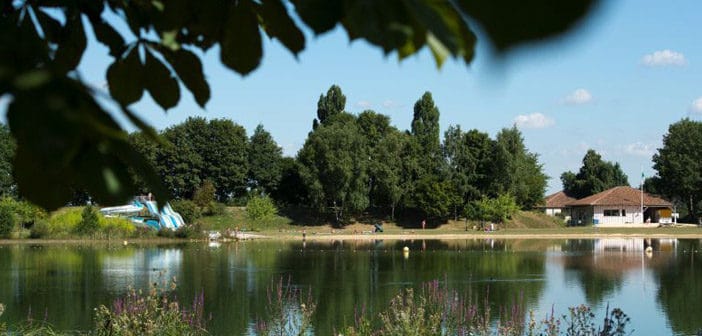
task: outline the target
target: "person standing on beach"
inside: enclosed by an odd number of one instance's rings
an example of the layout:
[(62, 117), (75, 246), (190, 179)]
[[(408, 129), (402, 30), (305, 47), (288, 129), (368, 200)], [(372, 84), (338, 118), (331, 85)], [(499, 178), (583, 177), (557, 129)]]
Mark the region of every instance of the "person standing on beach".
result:
[(426, 221), (425, 219), (421, 222), (422, 229), (423, 231), (426, 227)]

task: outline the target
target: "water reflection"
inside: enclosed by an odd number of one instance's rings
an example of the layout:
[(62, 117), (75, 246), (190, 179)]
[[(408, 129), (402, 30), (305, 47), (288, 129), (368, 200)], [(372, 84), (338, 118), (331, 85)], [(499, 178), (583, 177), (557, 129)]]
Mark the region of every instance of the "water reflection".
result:
[[(210, 327), (213, 335), (242, 335), (250, 332), (253, 321), (266, 313), (267, 289), (274, 280), (290, 278), (295, 286), (310, 290), (317, 301), (317, 310), (312, 319), (316, 335), (330, 335), (337, 329), (353, 322), (354, 308), (363, 307), (372, 315), (381, 311), (401, 287), (417, 287), (430, 280), (438, 279), (444, 284), (474, 298), (488, 296), (493, 309), (509, 305), (521, 295), (529, 309), (541, 310), (563, 300), (570, 304), (586, 303), (600, 307), (608, 303), (629, 304), (649, 300), (659, 307), (639, 316), (630, 315), (635, 325), (653, 323), (663, 325), (663, 333), (692, 334), (701, 326), (694, 317), (702, 313), (702, 305), (697, 298), (702, 297), (702, 289), (694, 280), (702, 275), (702, 264), (699, 259), (700, 241), (640, 239), (572, 240), (510, 240), (472, 239), (442, 241), (437, 240), (300, 242), (242, 242), (209, 246), (205, 243), (164, 246), (107, 246), (95, 247), (73, 246), (0, 246), (0, 299), (8, 308), (3, 319), (16, 320), (24, 318), (30, 308), (35, 312), (47, 313), (49, 320), (62, 329), (85, 329), (91, 326), (92, 308), (100, 304), (108, 304), (130, 286), (144, 288), (158, 279), (176, 277), (179, 283), (177, 296), (187, 302), (202, 290), (205, 294), (205, 309), (214, 316)], [(576, 302), (557, 298), (565, 294)], [(404, 258), (403, 247), (409, 248), (409, 255)]]

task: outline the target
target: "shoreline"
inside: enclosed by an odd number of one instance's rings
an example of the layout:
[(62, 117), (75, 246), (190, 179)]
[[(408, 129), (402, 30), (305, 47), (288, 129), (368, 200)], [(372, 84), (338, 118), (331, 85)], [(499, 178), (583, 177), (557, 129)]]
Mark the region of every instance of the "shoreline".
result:
[[(262, 232), (241, 241), (313, 241), (317, 242), (346, 241), (369, 241), (386, 240), (390, 241), (423, 240), (474, 240), (483, 239), (506, 240), (570, 239), (640, 238), (663, 239), (667, 238), (684, 239), (702, 239), (702, 230), (698, 233), (674, 233), (633, 231), (629, 233), (623, 232), (597, 232), (585, 233), (581, 232), (565, 233), (545, 233), (535, 232), (529, 233), (525, 232), (513, 233), (505, 232), (483, 233), (389, 233), (367, 234), (336, 233), (332, 234), (307, 234), (304, 240), (300, 233), (278, 233)], [(192, 243), (197, 242), (208, 243), (210, 239), (139, 238), (131, 239), (92, 240), (74, 239), (0, 239), (0, 246), (7, 245), (53, 245), (57, 244), (86, 245), (117, 245), (121, 246), (138, 245), (162, 245)], [(221, 242), (236, 242), (235, 238), (224, 240), (213, 240)]]

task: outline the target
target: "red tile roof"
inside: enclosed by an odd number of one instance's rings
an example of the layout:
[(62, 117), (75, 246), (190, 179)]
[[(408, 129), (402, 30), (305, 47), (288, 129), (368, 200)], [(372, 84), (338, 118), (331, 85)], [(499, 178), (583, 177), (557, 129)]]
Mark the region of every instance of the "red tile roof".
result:
[[(568, 203), (567, 206), (579, 206), (608, 205), (641, 205), (641, 190), (626, 186), (618, 186), (579, 200)], [(643, 195), (643, 206), (653, 206), (672, 207), (672, 203), (663, 199), (644, 192)]]
[(560, 191), (553, 194), (549, 195), (545, 197), (545, 204), (542, 208), (565, 208), (568, 203), (578, 200), (577, 199), (566, 195), (564, 191)]

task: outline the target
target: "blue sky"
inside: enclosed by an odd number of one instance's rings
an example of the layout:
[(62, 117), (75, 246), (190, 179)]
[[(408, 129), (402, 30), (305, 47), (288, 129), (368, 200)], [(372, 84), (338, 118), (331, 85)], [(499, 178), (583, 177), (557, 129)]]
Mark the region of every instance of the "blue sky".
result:
[[(627, 1), (608, 1), (573, 33), (561, 40), (519, 49), (501, 57), (493, 53), (486, 39), (480, 37), (476, 60), (469, 66), (457, 61), (449, 61), (439, 70), (427, 50), (400, 63), (394, 54), (385, 57), (380, 50), (362, 41), (350, 42), (341, 29), (316, 37), (307, 32), (307, 47), (296, 59), (276, 41), (266, 41), (264, 59), (259, 69), (244, 78), (219, 64), (218, 50), (214, 48), (204, 55), (206, 76), (211, 85), (212, 97), (205, 110), (198, 108), (189, 92), (182, 89), (181, 104), (165, 113), (147, 95), (132, 108), (159, 130), (181, 122), (189, 116), (231, 119), (245, 127), (249, 133), (261, 122), (288, 155), (293, 156), (304, 142), (316, 113), (317, 99), (333, 84), (340, 85), (347, 98), (347, 111), (355, 113), (370, 109), (390, 116), (394, 125), (402, 130), (410, 127), (413, 103), (426, 91), (431, 91), (439, 109), (442, 132), (450, 125), (458, 124), (465, 130), (476, 128), (493, 136), (502, 128), (516, 124), (522, 130), (528, 150), (539, 154), (545, 173), (551, 177), (547, 192), (560, 190), (560, 174), (568, 169), (576, 172), (587, 149), (594, 148), (607, 160), (620, 162), (632, 185), (639, 185), (642, 168), (647, 177), (653, 175), (651, 157), (659, 147), (669, 124), (686, 117), (702, 121), (702, 24), (702, 3), (698, 0), (631, 0)], [(110, 60), (105, 49), (92, 40), (80, 67), (81, 76), (98, 86), (105, 83), (104, 74)]]

